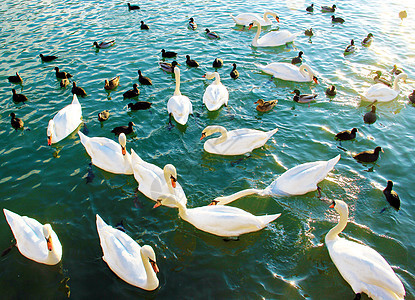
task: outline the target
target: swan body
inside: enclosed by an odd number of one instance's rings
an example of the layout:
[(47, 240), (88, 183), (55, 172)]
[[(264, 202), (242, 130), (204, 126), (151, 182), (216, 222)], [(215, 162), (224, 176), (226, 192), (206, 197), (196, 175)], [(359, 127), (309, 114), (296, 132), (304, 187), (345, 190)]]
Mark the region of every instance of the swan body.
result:
[[(266, 215), (260, 216), (255, 216), (250, 213), (238, 208), (229, 206), (205, 206), (194, 208), (187, 208), (184, 204), (177, 202), (180, 217), (200, 230), (222, 237), (236, 237), (242, 234), (257, 231), (265, 227), (269, 223), (278, 218), (281, 214)], [(159, 199), (163, 205), (163, 201), (176, 201), (175, 197), (171, 195), (162, 195)]]
[(82, 123), (82, 109), (77, 97), (74, 93), (72, 103), (66, 106), (59, 111), (48, 124), (47, 131), (48, 141), (48, 145), (55, 143), (57, 143), (68, 136), (70, 134)]
[(286, 30), (272, 31), (259, 38), (261, 31), (261, 26), (259, 22), (253, 19), (249, 29), (254, 25), (258, 26), (257, 27), (257, 31), (251, 44), (255, 47), (275, 47), (283, 45), (287, 43), (293, 42), (295, 38), (301, 34), (300, 32), (293, 34)]
[[(177, 181), (177, 173), (175, 167), (170, 164), (167, 165), (162, 169), (155, 165), (144, 161), (131, 149), (132, 162), (132, 166), (134, 173), (134, 177), (138, 183), (138, 190), (152, 200), (156, 201), (161, 195), (170, 194), (175, 195), (179, 202), (186, 206), (187, 198), (181, 186)], [(169, 207), (177, 207), (176, 202), (165, 201), (163, 204)]]
[(405, 293), (404, 286), (386, 260), (376, 251), (368, 246), (339, 237), (339, 233), (343, 231), (347, 224), (348, 220), (348, 207), (346, 203), (340, 200), (334, 200), (332, 206), (340, 215), (340, 220), (338, 224), (328, 232), (325, 238), (325, 243), (331, 258), (333, 262), (342, 276), (349, 284), (356, 294), (365, 293), (370, 297), (374, 299), (404, 299)]
[(43, 225), (35, 219), (19, 215), (6, 209), (3, 209), (4, 214), (16, 240), (16, 243), (20, 253), (27, 258), (37, 262), (49, 265), (56, 265), (61, 261), (62, 253), (62, 246), (56, 234), (53, 230), (50, 224), (45, 224)]
[(106, 224), (98, 214), (96, 216), (96, 224), (101, 246), (103, 253), (103, 259), (114, 273), (123, 280), (132, 285), (145, 290), (155, 290), (159, 285), (159, 281), (156, 275), (159, 271), (156, 262), (156, 257), (154, 251), (151, 246), (145, 245), (142, 247), (127, 234)]
[(378, 83), (372, 86), (368, 89), (364, 93), (362, 98), (365, 100), (381, 102), (386, 102), (390, 101), (394, 99), (398, 96), (400, 92), (400, 87), (399, 89), (398, 83), (400, 79), (404, 79), (404, 81), (407, 77), (406, 73), (401, 73), (394, 80), (392, 88), (388, 87), (388, 86), (382, 83)]
[(303, 64), (299, 67), (295, 65), (288, 63), (279, 62), (275, 62), (269, 64), (265, 66), (257, 64), (255, 65), (259, 68), (264, 72), (273, 76), (276, 78), (288, 81), (303, 82), (309, 82), (313, 81), (316, 83), (318, 83), (316, 75), (312, 69), (306, 64)]
[(223, 105), (227, 106), (229, 95), (227, 88), (221, 83), (220, 79), (220, 75), (216, 72), (208, 72), (202, 77), (206, 77), (207, 79), (211, 79), (215, 78), (215, 81), (207, 87), (204, 93), (203, 98), (203, 102), (206, 106), (209, 111), (214, 111), (219, 109)]
[(334, 167), (340, 159), (340, 155), (337, 156), (327, 161), (318, 161), (301, 164), (288, 170), (272, 182), (269, 186), (264, 189), (248, 189), (240, 191), (229, 196), (218, 197), (213, 200), (213, 203), (220, 205), (224, 205), (232, 202), (242, 197), (254, 194), (257, 194), (261, 196), (283, 196), (302, 195), (318, 189), (318, 183), (325, 179), (327, 175)]
[(240, 155), (251, 152), (255, 149), (263, 146), (267, 142), (269, 138), (277, 132), (278, 128), (265, 132), (260, 130), (248, 129), (247, 128), (228, 131), (223, 126), (208, 126), (203, 130), (201, 139), (217, 132), (221, 133), (221, 137), (210, 139), (204, 143), (204, 150), (210, 153), (222, 155)]
[[(263, 17), (261, 17), (261, 15), (254, 13), (242, 13), (236, 16), (230, 15), (237, 25), (246, 26), (247, 26), (254, 20), (256, 20), (263, 27), (272, 25), (272, 20), (267, 17), (269, 16), (273, 16), (279, 23), (279, 18), (277, 14), (273, 12), (269, 11), (265, 11)], [(256, 26), (258, 25), (253, 25)]]
[(131, 155), (126, 150), (126, 137), (124, 133), (119, 134), (119, 143), (104, 137), (94, 137), (90, 138), (79, 131), (78, 133), (80, 137), (81, 142), (88, 154), (91, 158), (92, 164), (108, 172), (116, 174), (123, 174), (132, 175), (133, 171), (131, 163)]
[(176, 82), (176, 87), (173, 96), (169, 99), (167, 104), (167, 108), (169, 115), (173, 115), (174, 119), (181, 125), (186, 125), (189, 115), (193, 113), (192, 105), (188, 97), (181, 94), (180, 89), (180, 69), (175, 66), (174, 71)]

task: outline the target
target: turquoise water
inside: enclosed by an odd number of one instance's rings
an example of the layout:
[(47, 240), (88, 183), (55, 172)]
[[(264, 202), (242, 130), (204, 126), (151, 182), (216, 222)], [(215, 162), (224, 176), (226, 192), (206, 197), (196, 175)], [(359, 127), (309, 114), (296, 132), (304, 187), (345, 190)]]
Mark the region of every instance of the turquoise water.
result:
[[(308, 3), (289, 1), (200, 1), (149, 1), (140, 3), (141, 11), (129, 12), (125, 3), (117, 1), (4, 1), (0, 6), (2, 21), (0, 32), (0, 87), (1, 115), (0, 140), (1, 162), (0, 191), (1, 207), (52, 224), (63, 246), (62, 264), (51, 267), (29, 261), (16, 250), (1, 258), (0, 283), (3, 298), (66, 298), (60, 281), (68, 276), (71, 295), (74, 299), (126, 298), (305, 299), (352, 299), (353, 291), (343, 279), (332, 262), (324, 244), (325, 233), (337, 223), (337, 214), (318, 199), (316, 192), (294, 197), (247, 197), (231, 204), (257, 215), (281, 213), (281, 217), (261, 231), (244, 235), (236, 242), (225, 242), (220, 238), (198, 230), (178, 217), (177, 210), (166, 207), (151, 209), (154, 203), (136, 191), (137, 184), (133, 176), (110, 174), (93, 166), (95, 177), (92, 183), (85, 184), (90, 160), (76, 133), (50, 148), (46, 142), (47, 121), (72, 100), (71, 89), (60, 89), (53, 68), (57, 66), (74, 75), (74, 79), (89, 95), (80, 99), (83, 110), (83, 119), (91, 136), (114, 137), (110, 129), (134, 121), (134, 134), (128, 136), (127, 149), (133, 149), (145, 160), (161, 167), (172, 162), (178, 170), (179, 181), (187, 194), (189, 208), (205, 205), (217, 196), (230, 194), (245, 188), (264, 188), (287, 169), (305, 162), (329, 159), (341, 153), (341, 160), (320, 185), (326, 198), (343, 200), (350, 205), (350, 222), (343, 235), (371, 246), (385, 257), (404, 284), (408, 299), (415, 299), (415, 260), (413, 160), (415, 108), (409, 104), (407, 96), (414, 88), (415, 71), (413, 34), (415, 5), (398, 1), (339, 2), (337, 15), (347, 20), (343, 25), (331, 25), (331, 14), (306, 14)], [(146, 292), (129, 285), (114, 275), (103, 261), (95, 223), (95, 214), (99, 214), (106, 222), (113, 225), (123, 218), (128, 234), (142, 245), (147, 243), (155, 249), (159, 269), (160, 288), (153, 292)], [(262, 147), (245, 156), (223, 157), (206, 153), (199, 138), (204, 127), (219, 124), (229, 129), (250, 128), (269, 130), (278, 127), (279, 131)], [(261, 13), (266, 9), (276, 11), (281, 19), (271, 27), (297, 32), (313, 27), (315, 34), (311, 39), (301, 34), (292, 45), (269, 49), (253, 48), (249, 45), (256, 31), (241, 31), (228, 15), (251, 11)], [(368, 103), (360, 104), (359, 94), (373, 84), (371, 70), (381, 70), (385, 75), (396, 63), (408, 74), (408, 81), (400, 84), (402, 92), (395, 101), (377, 105), (378, 121), (370, 127), (362, 121)], [(176, 60), (181, 64), (181, 92), (192, 100), (194, 113), (186, 125), (168, 129), (167, 102), (174, 92), (174, 76), (164, 73), (158, 66), (162, 48), (180, 53)], [(320, 84), (285, 82), (260, 72), (254, 63), (289, 62), (300, 50), (304, 51), (304, 61), (318, 72)], [(223, 58), (225, 65), (219, 71), (223, 84), (230, 90), (229, 106), (211, 114), (202, 104), (203, 93), (209, 82), (202, 77), (216, 57)], [(137, 69), (153, 80), (153, 86), (141, 86), (139, 100), (152, 101), (153, 107), (147, 111), (129, 112), (122, 94), (138, 81)], [(400, 212), (389, 209), (381, 215), (379, 211), (388, 205), (382, 193), (387, 180), (393, 180), (402, 203)], [(372, 169), (357, 163), (351, 154), (381, 146), (385, 151)], [(320, 95), (312, 105), (293, 103), (291, 92), (295, 87), (305, 93), (314, 92)], [(360, 130), (355, 142), (342, 142), (343, 151), (333, 137), (336, 132), (354, 127)], [(253, 102), (260, 98), (267, 100), (278, 99), (278, 105), (269, 113), (258, 113)], [(4, 218), (0, 218), (0, 247), (6, 248), (13, 235)], [(10, 112), (23, 119), (29, 131), (14, 131), (10, 125)], [(104, 80), (121, 75), (119, 88), (108, 94), (104, 89)], [(115, 47), (98, 51), (92, 48), (93, 41), (116, 39)], [(26, 104), (15, 104), (12, 100), (12, 87), (30, 98)], [(18, 70), (23, 79), (23, 86), (10, 84), (6, 79)], [(343, 52), (352, 37), (359, 50), (345, 58)], [(186, 53), (202, 65), (197, 69), (187, 69), (185, 62)], [(205, 27), (215, 31), (222, 37), (217, 42), (204, 37)], [(39, 53), (58, 55), (59, 59), (51, 63), (41, 63)], [(330, 83), (338, 88), (337, 97), (330, 99), (323, 93)], [(375, 40), (369, 48), (363, 48), (359, 43), (371, 31)], [(97, 121), (97, 112), (110, 109), (110, 119), (102, 124)], [(186, 28), (188, 17), (194, 17), (199, 27), (195, 32)], [(235, 61), (241, 77), (234, 81), (228, 76)], [(401, 22), (397, 14), (404, 8), (410, 17)], [(149, 25), (150, 31), (141, 31), (138, 24), (142, 19)], [(316, 7), (329, 3), (315, 2)]]

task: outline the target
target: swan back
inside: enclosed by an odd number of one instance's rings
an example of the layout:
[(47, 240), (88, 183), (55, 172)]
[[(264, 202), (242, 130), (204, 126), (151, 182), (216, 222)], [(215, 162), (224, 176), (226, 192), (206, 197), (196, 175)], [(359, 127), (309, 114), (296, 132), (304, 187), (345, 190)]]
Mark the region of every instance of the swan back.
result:
[(258, 64), (254, 64), (264, 72), (268, 74), (272, 75), (276, 78), (289, 81), (302, 82), (306, 82), (313, 81), (313, 76), (316, 76), (316, 74), (307, 64), (303, 64), (299, 67), (295, 65), (287, 63), (275, 62), (269, 64), (265, 66)]
[(180, 91), (180, 69), (176, 66), (174, 69), (176, 80), (176, 86), (175, 91), (172, 97), (168, 100), (167, 107), (168, 113), (173, 115), (174, 119), (181, 125), (186, 125), (189, 115), (193, 113), (192, 106), (190, 99), (186, 96), (182, 95)]
[[(54, 265), (60, 262), (62, 255), (62, 246), (56, 234), (53, 230), (50, 224), (43, 225), (35, 219), (19, 215), (6, 209), (3, 209), (4, 214), (16, 240), (16, 243), (20, 253), (24, 256), (39, 263), (50, 265)], [(50, 237), (51, 251), (48, 248), (48, 244), (46, 239)]]
[(206, 106), (209, 111), (214, 111), (218, 109), (223, 105), (227, 105), (229, 98), (229, 94), (227, 88), (221, 83), (220, 79), (220, 75), (216, 72), (208, 72), (204, 75), (207, 79), (211, 79), (215, 78), (215, 81), (207, 87), (204, 93), (203, 98), (203, 102)]

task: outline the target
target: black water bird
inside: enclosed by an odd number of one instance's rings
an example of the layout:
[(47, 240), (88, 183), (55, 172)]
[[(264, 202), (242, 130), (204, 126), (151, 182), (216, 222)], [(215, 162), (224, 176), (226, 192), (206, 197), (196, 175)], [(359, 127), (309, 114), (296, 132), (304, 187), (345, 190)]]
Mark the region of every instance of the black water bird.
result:
[(341, 141), (350, 140), (355, 139), (356, 135), (356, 132), (359, 130), (356, 128), (351, 129), (353, 130), (345, 130), (340, 132), (335, 135), (335, 139)]
[(56, 72), (56, 77), (60, 79), (67, 79), (73, 77), (71, 74), (63, 71), (59, 71), (59, 67), (56, 67), (54, 68)]
[(81, 97), (87, 96), (87, 94), (83, 88), (76, 85), (76, 83), (74, 80), (72, 90), (71, 89), (72, 93), (72, 94), (76, 94), (78, 96), (83, 96)]
[(19, 103), (23, 102), (28, 101), (28, 98), (23, 94), (17, 94), (16, 90), (14, 89), (12, 89), (13, 96), (13, 100), (15, 103)]
[(314, 8), (314, 4), (312, 4), (306, 8), (306, 11), (311, 12), (313, 12)]
[(336, 5), (331, 6), (333, 7), (325, 6), (321, 6), (322, 13), (323, 12), (334, 12), (337, 7), (336, 6)]
[(292, 64), (300, 64), (302, 63), (302, 59), (303, 51), (301, 51), (299, 52), (297, 57), (292, 58), (291, 63)]
[(215, 59), (212, 64), (213, 67), (215, 68), (219, 68), (223, 66), (223, 60), (219, 58), (215, 58)]
[(237, 79), (239, 77), (239, 73), (237, 69), (236, 71), (237, 64), (236, 66), (236, 63), (233, 63), (233, 68), (231, 72), (230, 73), (230, 77), (234, 79)]
[(373, 105), (371, 108), (371, 111), (366, 113), (363, 117), (364, 122), (368, 124), (372, 124), (376, 121), (377, 117), (376, 112), (376, 106)]
[(353, 158), (361, 162), (370, 163), (375, 162), (378, 158), (381, 151), (383, 152), (383, 149), (379, 146), (378, 146), (373, 150), (362, 151), (354, 156), (353, 157)]
[(134, 103), (129, 103), (128, 106), (132, 111), (139, 110), (145, 110), (150, 108), (152, 104), (151, 102), (143, 101), (139, 101)]
[(86, 184), (93, 182), (93, 180), (95, 176), (92, 169), (92, 162), (90, 162), (89, 165), (88, 172), (86, 178)]
[(177, 53), (172, 51), (167, 51), (164, 49), (161, 50), (162, 56), (164, 58), (172, 58), (177, 56)]
[(140, 28), (143, 30), (149, 30), (149, 26), (148, 25), (144, 23), (144, 21), (139, 22), (141, 23)]
[(22, 83), (22, 79), (18, 73), (17, 71), (16, 74), (16, 75), (9, 76), (8, 79), (10, 83), (18, 83), (16, 84)]
[(11, 117), (11, 126), (16, 130), (24, 127), (24, 122), (19, 118), (14, 115), (16, 114), (12, 112), (9, 116)]
[(129, 11), (130, 10), (137, 10), (141, 8), (137, 5), (132, 5), (129, 3), (127, 3)]
[(190, 56), (188, 55), (186, 55), (186, 64), (190, 67), (199, 67), (199, 63), (195, 60), (190, 58)]
[(345, 22), (345, 21), (344, 19), (339, 17), (335, 17), (333, 14), (331, 17), (332, 18), (332, 22), (335, 23), (341, 23), (341, 24)]
[(49, 62), (54, 60), (58, 58), (57, 56), (52, 55), (48, 55), (44, 56), (43, 54), (38, 55), (40, 56), (42, 61), (45, 62)]
[(139, 88), (138, 90), (138, 86), (137, 84), (133, 84), (133, 89), (126, 91), (123, 95), (123, 97), (128, 99), (131, 98), (138, 97), (140, 93)]
[(335, 87), (336, 86), (333, 85), (329, 86), (326, 90), (326, 94), (329, 96), (335, 96), (337, 92)]
[(310, 37), (314, 35), (313, 30), (311, 27), (310, 29), (306, 29), (305, 31), (305, 35), (307, 36), (311, 36)]
[(145, 85), (152, 85), (152, 80), (148, 77), (142, 75), (141, 70), (138, 70), (138, 74), (139, 76), (138, 81), (139, 79), (140, 84)]
[(408, 95), (409, 101), (410, 99), (411, 103), (415, 104), (415, 91), (414, 89), (412, 93)]
[(393, 183), (390, 179), (387, 183), (387, 187), (383, 190), (383, 194), (385, 195), (386, 199), (391, 206), (397, 210), (401, 209), (400, 208), (400, 199), (398, 195), (395, 191), (392, 190), (393, 184)]
[(128, 126), (119, 126), (114, 128), (111, 132), (115, 134), (115, 135), (119, 135), (119, 134), (123, 133), (127, 135), (133, 132), (133, 126), (135, 126), (135, 124), (134, 123), (130, 121), (128, 124)]

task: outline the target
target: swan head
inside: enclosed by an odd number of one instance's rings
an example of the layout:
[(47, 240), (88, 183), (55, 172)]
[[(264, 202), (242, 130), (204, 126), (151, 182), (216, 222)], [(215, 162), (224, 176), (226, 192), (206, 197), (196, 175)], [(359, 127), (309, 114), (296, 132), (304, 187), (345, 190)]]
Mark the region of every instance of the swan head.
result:
[(176, 61), (173, 61), (172, 63), (172, 67), (174, 68), (174, 72), (175, 76), (180, 76), (180, 69), (178, 67), (174, 67), (177, 66), (178, 65)]
[(170, 181), (173, 188), (176, 188), (177, 176), (177, 172), (175, 167), (171, 164), (168, 164), (164, 166), (163, 170), (166, 181), (167, 182), (169, 182)]
[(119, 136), (119, 143), (121, 146), (122, 150), (122, 154), (125, 155), (126, 155), (126, 135), (123, 133), (122, 132)]
[(218, 73), (216, 72), (206, 72), (202, 77), (206, 78), (207, 79), (211, 79), (215, 78), (215, 73)]
[(162, 205), (175, 205), (179, 207), (182, 205), (176, 197), (172, 194), (163, 194), (165, 195), (160, 195), (157, 200), (157, 203), (152, 207), (155, 208), (156, 208)]
[(54, 131), (55, 124), (53, 120), (53, 119), (49, 121), (47, 129), (47, 138), (48, 138), (47, 140), (49, 147), (52, 143), (52, 135)]
[(148, 245), (143, 245), (145, 246), (142, 246), (140, 251), (144, 257), (148, 258), (151, 265), (155, 273), (159, 273), (159, 269), (156, 263), (156, 256), (154, 251), (152, 247)]
[(221, 126), (207, 126), (202, 132), (202, 134), (200, 140), (201, 140), (206, 137), (212, 135), (214, 133), (218, 132), (218, 129), (222, 128), (225, 129)]
[(50, 251), (54, 250), (53, 249), (52, 243), (52, 239), (51, 235), (52, 229), (50, 224), (44, 224), (42, 230), (43, 230), (43, 234), (46, 240), (48, 249)]
[(313, 80), (317, 85), (318, 83), (318, 78), (317, 77), (313, 75)]
[(249, 25), (249, 29), (248, 27), (249, 30), (255, 25), (260, 28), (261, 27), (260, 23), (256, 20), (252, 20), (252, 21)]
[(330, 208), (334, 208), (340, 215), (348, 215), (348, 206), (344, 201), (340, 200), (333, 200), (331, 206), (330, 204)]

